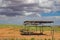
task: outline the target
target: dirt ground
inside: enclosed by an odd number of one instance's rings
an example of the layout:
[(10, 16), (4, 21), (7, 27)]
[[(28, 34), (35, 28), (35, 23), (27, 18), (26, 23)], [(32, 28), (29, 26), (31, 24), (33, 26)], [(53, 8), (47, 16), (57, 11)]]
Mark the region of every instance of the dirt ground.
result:
[[(52, 38), (52, 36), (51, 31), (45, 31), (43, 32), (47, 35), (26, 35), (28, 36), (21, 35), (20, 31), (19, 30), (21, 29), (17, 28), (0, 28), (0, 38), (23, 38), (21, 39), (25, 38), (28, 39), (28, 40), (32, 38), (39, 39), (48, 38)], [(54, 38), (57, 39), (55, 40), (60, 39), (60, 33), (58, 32), (54, 32)]]

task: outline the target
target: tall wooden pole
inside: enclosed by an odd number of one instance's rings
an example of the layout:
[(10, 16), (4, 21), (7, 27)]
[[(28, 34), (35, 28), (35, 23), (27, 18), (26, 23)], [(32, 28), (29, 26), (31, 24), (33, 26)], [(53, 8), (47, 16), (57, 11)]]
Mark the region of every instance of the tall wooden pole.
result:
[(52, 40), (54, 40), (54, 28), (52, 31)]
[(36, 25), (36, 33), (37, 31), (37, 23)]
[(54, 29), (51, 25), (51, 34), (52, 36), (51, 35), (52, 40), (54, 40)]
[(41, 30), (42, 35), (43, 33), (43, 25), (42, 23)]

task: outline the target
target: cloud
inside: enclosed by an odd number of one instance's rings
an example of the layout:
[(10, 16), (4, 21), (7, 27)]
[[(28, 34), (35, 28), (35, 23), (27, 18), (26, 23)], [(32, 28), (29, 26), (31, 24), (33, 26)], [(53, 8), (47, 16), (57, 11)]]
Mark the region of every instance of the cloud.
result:
[(42, 17), (40, 14), (40, 17), (35, 14), (28, 16), (23, 16), (25, 17), (21, 16), (9, 17), (8, 17), (4, 15), (0, 15), (0, 23), (2, 23), (9, 24), (7, 23), (12, 24), (20, 24), (18, 25), (23, 24), (24, 21), (27, 20), (32, 20), (43, 21), (43, 20), (46, 21), (44, 20), (48, 21), (51, 20), (49, 21), (54, 21), (54, 23), (52, 24), (56, 25), (60, 25), (60, 16), (50, 16)]
[(44, 7), (52, 7), (54, 2), (53, 0), (40, 0), (39, 2), (39, 6)]
[(22, 15), (22, 12), (14, 11), (11, 9), (0, 9), (0, 15), (1, 15), (11, 16)]
[(4, 20), (8, 18), (4, 15), (0, 15), (0, 20)]
[(41, 16), (40, 12), (41, 13), (48, 13), (52, 14), (49, 12), (53, 12), (60, 11), (60, 0), (0, 0), (0, 21), (3, 20), (5, 20), (1, 22), (5, 22), (6, 20), (6, 23), (18, 23), (18, 24), (23, 22), (25, 20), (52, 20), (56, 22), (54, 23), (58, 22), (57, 25), (59, 23), (60, 25), (59, 21), (60, 23), (60, 16), (49, 16), (45, 17)]
[[(0, 15), (6, 15), (6, 16), (18, 16), (19, 14), (20, 16), (26, 16), (26, 15), (30, 15), (35, 13), (35, 14), (38, 13), (39, 14), (39, 13), (48, 13), (52, 11), (57, 11), (60, 10), (60, 6), (56, 6), (56, 5), (59, 5), (60, 3), (59, 0), (56, 1), (56, 3), (55, 3), (55, 0), (41, 0), (39, 1), (39, 0), (37, 0), (35, 1), (35, 0), (2, 0), (0, 1)], [(54, 3), (55, 3), (55, 4)], [(56, 10), (55, 10), (56, 9)]]

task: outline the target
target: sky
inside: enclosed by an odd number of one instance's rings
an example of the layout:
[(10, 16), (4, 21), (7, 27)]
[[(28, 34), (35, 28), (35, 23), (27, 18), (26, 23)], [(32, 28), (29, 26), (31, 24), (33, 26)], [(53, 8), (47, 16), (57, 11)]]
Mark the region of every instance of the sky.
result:
[(54, 25), (60, 25), (60, 0), (0, 0), (0, 24), (23, 24), (24, 21), (31, 20), (38, 20), (36, 21), (40, 20), (39, 21), (41, 20), (46, 21), (44, 20), (49, 21), (54, 21)]

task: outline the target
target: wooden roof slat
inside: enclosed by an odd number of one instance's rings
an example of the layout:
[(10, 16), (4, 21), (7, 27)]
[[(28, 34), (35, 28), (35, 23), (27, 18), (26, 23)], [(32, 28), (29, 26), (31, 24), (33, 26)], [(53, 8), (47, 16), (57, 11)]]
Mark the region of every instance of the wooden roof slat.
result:
[(24, 21), (25, 24), (25, 22), (34, 23), (54, 23), (54, 21)]

